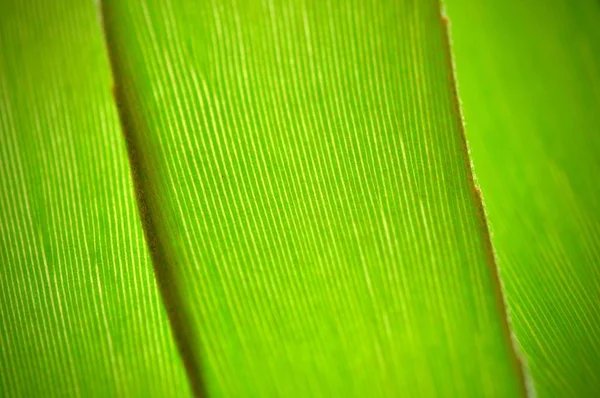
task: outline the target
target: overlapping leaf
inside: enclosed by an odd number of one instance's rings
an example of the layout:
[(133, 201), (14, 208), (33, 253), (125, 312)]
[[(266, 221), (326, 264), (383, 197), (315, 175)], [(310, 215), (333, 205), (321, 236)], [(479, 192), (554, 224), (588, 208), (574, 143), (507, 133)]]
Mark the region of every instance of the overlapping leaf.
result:
[(529, 363), (539, 397), (596, 397), (600, 391), (600, 226), (600, 6), (597, 1), (519, 1), (485, 2), (465, 0), (447, 0), (452, 26), (459, 86), (475, 170), (483, 192), (515, 332)]
[(0, 10), (0, 393), (3, 397), (97, 396), (190, 396), (183, 366), (174, 345), (152, 271), (134, 199), (127, 157), (111, 92), (110, 71), (103, 44), (97, 11), (91, 1), (3, 1)]
[(180, 292), (180, 301), (169, 304), (179, 310), (190, 370), (203, 366), (203, 382), (209, 394), (231, 396), (375, 396), (403, 394), (410, 396), (518, 396), (523, 390), (501, 305), (490, 247), (471, 177), (455, 100), (445, 40), (436, 2), (403, 1), (254, 1), (197, 2), (189, 1), (103, 2), (103, 14), (121, 114), (152, 236), (156, 268), (168, 270), (169, 284)]

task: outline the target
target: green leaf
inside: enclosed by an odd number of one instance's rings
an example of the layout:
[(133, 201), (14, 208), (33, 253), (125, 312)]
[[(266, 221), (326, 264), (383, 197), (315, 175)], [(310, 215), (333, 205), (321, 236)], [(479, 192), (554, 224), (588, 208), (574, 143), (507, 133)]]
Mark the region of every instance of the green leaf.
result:
[(153, 275), (133, 194), (125, 145), (122, 139), (116, 109), (111, 97), (110, 71), (103, 44), (97, 11), (93, 3), (75, 0), (47, 1), (9, 0), (0, 5), (0, 197), (0, 395), (7, 397), (92, 396), (190, 396), (183, 366), (175, 347)]
[(447, 45), (436, 1), (151, 1), (103, 1), (104, 20), (121, 117), (136, 177), (157, 274), (177, 297), (165, 295), (169, 306), (177, 309), (175, 324), (196, 393), (205, 388), (211, 395), (238, 396), (522, 396), (522, 376), (511, 343), (485, 223), (472, 180), (453, 85)]
[(600, 389), (600, 225), (600, 6), (595, 0), (569, 1), (565, 0), (484, 2), (467, 0), (446, 0), (451, 20), (459, 85), (475, 170), (483, 192), (515, 333), (527, 358), (539, 397), (596, 397)]

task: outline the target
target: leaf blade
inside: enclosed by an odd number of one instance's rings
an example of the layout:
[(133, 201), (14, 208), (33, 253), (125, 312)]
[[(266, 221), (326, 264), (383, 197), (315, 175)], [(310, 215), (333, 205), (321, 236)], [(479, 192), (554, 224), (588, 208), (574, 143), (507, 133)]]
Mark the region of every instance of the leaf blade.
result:
[(597, 3), (589, 1), (577, 2), (549, 1), (542, 6), (534, 2), (510, 2), (482, 4), (467, 1), (447, 0), (452, 24), (458, 79), (475, 169), (484, 194), (515, 333), (526, 355), (539, 396), (594, 396), (600, 385), (594, 369), (600, 364), (600, 349), (597, 331), (600, 319), (597, 303), (600, 297), (598, 244), (599, 228), (598, 175), (600, 171), (598, 131), (600, 101), (597, 76), (600, 46), (600, 10)]
[[(216, 395), (305, 394), (383, 395), (403, 390), (410, 395), (460, 394), (515, 396), (523, 391), (494, 286), (494, 269), (485, 250), (487, 239), (478, 220), (456, 107), (451, 96), (452, 82), (436, 3), (397, 2), (393, 4), (360, 3), (246, 2), (229, 5), (149, 2), (138, 5), (110, 1), (103, 3), (105, 26), (124, 119), (133, 121), (129, 139), (140, 155), (140, 169), (149, 184), (145, 192), (169, 266), (177, 272), (175, 283), (190, 299), (178, 304), (192, 318), (190, 335), (200, 336), (193, 353), (205, 361), (207, 391)], [(507, 384), (498, 385), (493, 378), (503, 375)], [(381, 23), (371, 26), (369, 17)]]
[(189, 387), (174, 345), (155, 283), (133, 196), (128, 165), (116, 112), (110, 93), (110, 71), (93, 2), (67, 1), (7, 1), (0, 7), (0, 245), (0, 390), (4, 396), (190, 396)]

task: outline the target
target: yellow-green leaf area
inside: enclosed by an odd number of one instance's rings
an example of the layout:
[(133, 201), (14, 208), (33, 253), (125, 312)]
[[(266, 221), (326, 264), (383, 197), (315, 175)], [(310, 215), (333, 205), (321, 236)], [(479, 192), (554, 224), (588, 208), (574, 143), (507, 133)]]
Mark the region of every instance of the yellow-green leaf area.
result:
[(533, 381), (539, 397), (597, 397), (600, 390), (600, 233), (600, 3), (591, 0), (575, 1), (560, 0), (484, 2), (465, 0), (446, 0), (451, 23), (459, 87), (475, 171), (484, 196), (500, 270), (515, 333), (530, 367)]
[(188, 369), (203, 369), (191, 375), (196, 384), (214, 396), (522, 396), (522, 376), (512, 347), (485, 225), (471, 176), (454, 90), (447, 45), (436, 1), (154, 1), (128, 2), (108, 0), (102, 8), (120, 112), (142, 200), (147, 208), (146, 219), (157, 268), (163, 271), (175, 296)]
[(175, 347), (156, 285), (135, 203), (126, 151), (111, 93), (110, 69), (94, 2), (45, 0), (39, 1), (8, 0), (0, 5), (0, 393), (4, 397), (110, 397), (191, 396), (182, 363)]

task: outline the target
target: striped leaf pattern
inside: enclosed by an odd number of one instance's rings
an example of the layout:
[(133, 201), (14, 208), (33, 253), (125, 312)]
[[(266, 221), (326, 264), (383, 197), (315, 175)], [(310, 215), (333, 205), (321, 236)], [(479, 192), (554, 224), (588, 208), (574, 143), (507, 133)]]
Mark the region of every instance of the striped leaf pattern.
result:
[[(478, 187), (474, 184), (456, 93), (446, 31), (437, 1), (399, 0), (103, 0), (6, 0), (0, 9), (0, 396), (436, 396), (511, 397), (527, 395), (525, 374), (514, 348)], [(595, 396), (598, 390), (600, 277), (598, 263), (600, 140), (593, 133), (599, 124), (600, 9), (593, 0), (483, 3), (466, 0), (447, 0), (453, 23), (454, 50), (474, 164), (485, 198), (515, 333), (531, 369), (540, 397)]]
[(452, 25), (459, 85), (476, 174), (484, 194), (515, 333), (527, 358), (539, 397), (597, 397), (600, 391), (600, 179), (600, 4), (595, 0), (569, 1), (565, 0), (484, 2), (465, 0), (446, 0)]
[(190, 391), (182, 363), (177, 353), (158, 292), (134, 199), (126, 151), (110, 89), (110, 71), (96, 9), (92, 2), (64, 1), (9, 0), (0, 5), (0, 197), (0, 395), (6, 397), (93, 396), (190, 396)]
[(491, 249), (472, 180), (455, 99), (447, 45), (437, 3), (409, 1), (257, 1), (189, 1), (103, 2), (104, 23), (122, 121), (150, 226), (156, 263), (181, 295), (171, 306), (177, 308), (181, 339), (189, 369), (203, 369), (204, 378), (193, 384), (215, 396), (386, 396), (403, 393), (409, 396), (519, 396), (523, 391), (522, 376), (511, 344), (495, 273)]

